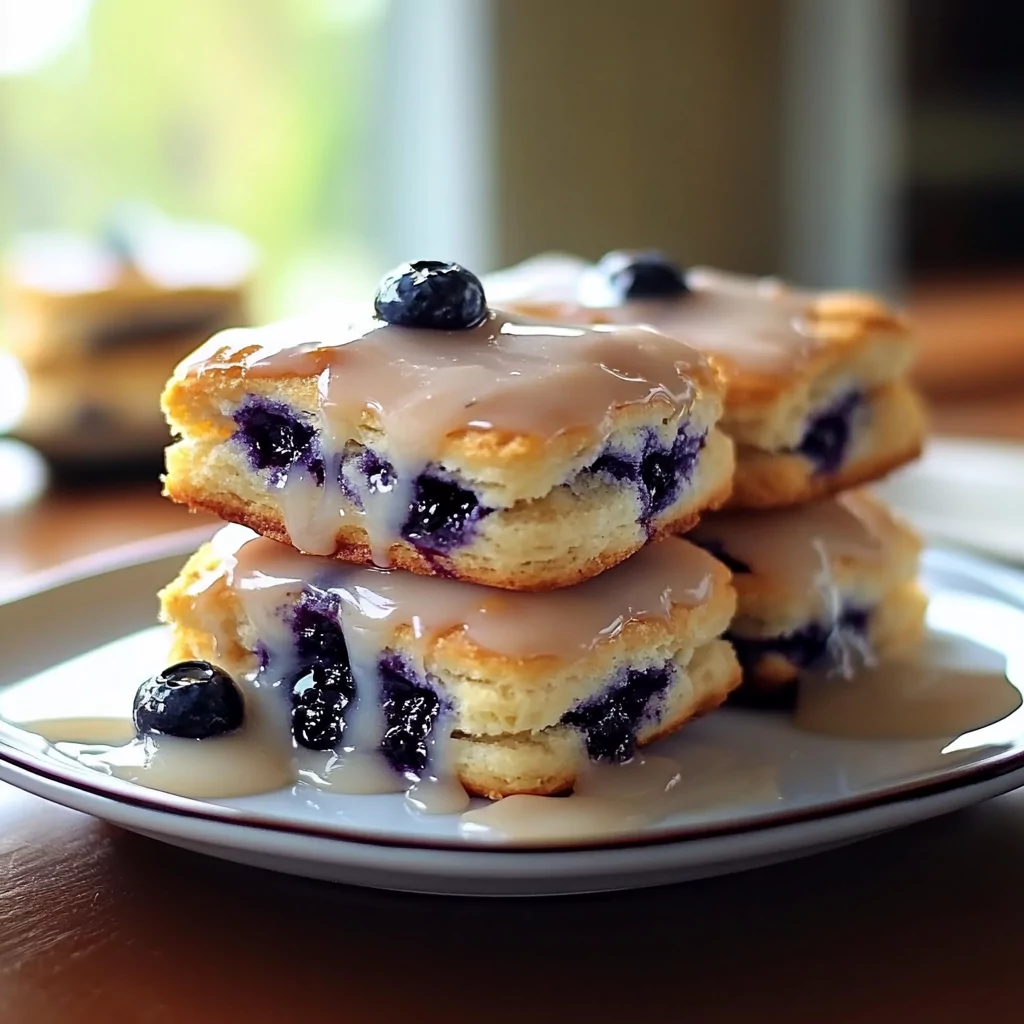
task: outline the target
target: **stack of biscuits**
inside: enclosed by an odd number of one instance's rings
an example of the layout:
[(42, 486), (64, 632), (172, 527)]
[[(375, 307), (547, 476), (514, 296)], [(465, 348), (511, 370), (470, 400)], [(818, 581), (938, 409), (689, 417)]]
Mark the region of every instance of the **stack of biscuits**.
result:
[(770, 278), (750, 278), (703, 268), (685, 270), (659, 254), (614, 251), (595, 264), (561, 254), (540, 256), (492, 276), (488, 284), (491, 297), (521, 310), (574, 322), (646, 323), (700, 351), (721, 369), (726, 392), (722, 429), (736, 442), (736, 475), (727, 508), (704, 518), (690, 537), (730, 567), (739, 598), (737, 614), (728, 632), (744, 671), (743, 696), (756, 703), (785, 703), (793, 699), (795, 682), (804, 670), (846, 671), (917, 642), (923, 632), (926, 601), (916, 582), (921, 545), (915, 533), (862, 487), (920, 455), (926, 429), (922, 403), (906, 379), (913, 355), (912, 335), (904, 319), (876, 296), (850, 292), (809, 292)]
[(777, 283), (677, 267), (651, 254), (616, 253), (593, 265), (566, 256), (542, 257), (483, 281), (456, 264), (422, 261), (395, 268), (362, 310), (218, 333), (179, 366), (164, 392), (163, 407), (177, 440), (167, 452), (166, 495), (195, 509), (211, 510), (230, 524), (195, 554), (162, 596), (163, 618), (172, 625), (174, 658), (210, 662), (231, 674), (245, 699), (244, 731), (301, 761), (311, 751), (329, 753), (328, 767), (354, 791), (400, 789), (430, 779), (485, 797), (568, 792), (592, 762), (628, 762), (639, 747), (721, 704), (735, 688), (772, 691), (844, 644), (865, 651), (905, 642), (920, 632), (924, 605), (915, 584), (918, 543), (877, 501), (854, 489), (918, 454), (924, 432), (919, 403), (903, 379), (911, 356), (908, 333), (900, 318), (870, 296), (797, 292)]
[(590, 761), (629, 761), (637, 748), (721, 703), (740, 680), (733, 648), (721, 638), (736, 611), (729, 571), (701, 548), (677, 536), (729, 497), (734, 471), (734, 443), (719, 429), (724, 394), (720, 374), (702, 354), (646, 326), (574, 325), (518, 315), (489, 303), (478, 278), (458, 265), (425, 261), (396, 268), (351, 316), (312, 317), (218, 334), (178, 367), (164, 394), (163, 407), (178, 441), (167, 452), (166, 494), (191, 508), (212, 511), (231, 524), (196, 554), (162, 597), (164, 618), (174, 627), (174, 658), (209, 662), (229, 672), (244, 692), (246, 724), (263, 742), (294, 750), (297, 764), (309, 764), (310, 752), (328, 751), (336, 789), (392, 789), (431, 779), (486, 797), (567, 792)]
[(26, 385), (13, 431), (61, 465), (151, 463), (167, 443), (168, 434), (156, 403), (173, 365), (216, 330), (247, 323), (246, 292), (254, 260), (254, 249), (244, 237), (222, 225), (177, 223), (148, 208), (125, 207), (110, 218), (107, 230), (95, 237), (50, 233), (23, 236), (7, 255), (1, 280), (5, 316), (0, 341), (19, 365), (16, 371)]

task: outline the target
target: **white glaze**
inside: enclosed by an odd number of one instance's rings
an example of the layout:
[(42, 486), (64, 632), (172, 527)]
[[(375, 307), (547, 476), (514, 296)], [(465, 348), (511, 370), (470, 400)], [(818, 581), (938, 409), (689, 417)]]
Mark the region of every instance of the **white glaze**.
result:
[(897, 655), (861, 669), (851, 679), (813, 676), (801, 680), (795, 723), (805, 730), (827, 735), (854, 739), (897, 739), (952, 738), (1002, 720), (1021, 706), (1021, 694), (1007, 679), (1005, 659), (986, 648), (944, 635), (929, 634), (919, 649), (911, 654)]
[[(478, 807), (462, 818), (464, 832), (488, 840), (528, 843), (628, 833), (666, 815), (684, 811), (705, 814), (720, 806), (770, 804), (780, 800), (776, 770), (745, 748), (726, 749), (680, 738), (664, 747), (654, 747), (623, 766), (589, 765), (579, 778), (576, 794), (568, 798), (510, 797), (494, 805)], [(977, 744), (973, 731), (1006, 718), (1020, 703), (1020, 692), (1007, 681), (1004, 656), (958, 635), (936, 634), (917, 655), (898, 658), (861, 681), (819, 680), (815, 689), (805, 691), (796, 721), (801, 728), (849, 738), (900, 740), (939, 737), (949, 749)], [(19, 727), (48, 736), (60, 752), (92, 768), (152, 787), (186, 795), (212, 797), (267, 791), (297, 783), (307, 791), (324, 790), (339, 793), (382, 793), (405, 789), (408, 784), (367, 755), (299, 750), (281, 779), (282, 763), (244, 731), (234, 737), (203, 741), (151, 739), (111, 749), (73, 742), (98, 727), (87, 719), (45, 722), (40, 714), (53, 705), (56, 692), (42, 684), (34, 693), (22, 692), (15, 704), (25, 716)], [(436, 796), (430, 783), (407, 799), (410, 808), (455, 813), (464, 797), (450, 788), (456, 805), (427, 804)], [(103, 718), (111, 739), (128, 724)], [(79, 682), (75, 672), (64, 681), (73, 689)], [(957, 615), (960, 606), (953, 604), (943, 611)]]
[(694, 744), (682, 748), (673, 758), (644, 752), (623, 765), (589, 765), (581, 775), (573, 795), (561, 798), (515, 795), (462, 815), (462, 831), (487, 839), (527, 843), (555, 840), (581, 840), (640, 831), (647, 824), (674, 813), (705, 810), (741, 796), (745, 801), (770, 803), (781, 798), (774, 773), (743, 753), (732, 754)]
[(864, 491), (849, 491), (837, 497), (782, 510), (725, 512), (706, 516), (690, 534), (696, 543), (719, 543), (727, 554), (747, 565), (753, 574), (769, 580), (773, 589), (799, 597), (805, 596), (809, 590), (821, 589), (822, 573), (830, 578), (837, 563), (848, 562), (865, 568), (883, 571), (891, 565), (896, 554), (914, 542), (908, 528), (897, 520), (885, 506)]
[(815, 353), (841, 337), (846, 341), (878, 328), (905, 334), (905, 327), (892, 312), (872, 296), (844, 293), (815, 293), (790, 287), (774, 278), (754, 278), (701, 267), (691, 268), (686, 274), (688, 293), (678, 298), (619, 301), (595, 267), (574, 257), (552, 254), (540, 256), (489, 276), (484, 282), (493, 301), (532, 315), (546, 316), (570, 323), (606, 322), (620, 324), (645, 323), (718, 360), (727, 368), (730, 385), (757, 377), (790, 378)]

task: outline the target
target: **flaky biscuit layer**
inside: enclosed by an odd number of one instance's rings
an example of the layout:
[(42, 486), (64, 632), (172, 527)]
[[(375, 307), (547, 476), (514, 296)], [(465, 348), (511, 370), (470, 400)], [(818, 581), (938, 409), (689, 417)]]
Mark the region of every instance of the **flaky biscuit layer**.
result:
[[(684, 488), (676, 501), (653, 519), (649, 530), (639, 523), (640, 509), (636, 491), (594, 477), (558, 487), (542, 499), (517, 502), (512, 508), (495, 510), (478, 524), (474, 538), (451, 554), (426, 556), (401, 538), (390, 546), (391, 566), (427, 575), (443, 575), (511, 590), (541, 590), (569, 586), (599, 574), (629, 557), (652, 539), (689, 530), (705, 510), (722, 506), (732, 487), (734, 456), (732, 442), (717, 430), (711, 430), (688, 487)], [(279, 494), (269, 489), (259, 474), (250, 469), (241, 450), (229, 444), (197, 444), (187, 440), (168, 448), (165, 493), (175, 501), (216, 514), (226, 521), (240, 523), (269, 538), (294, 545), (287, 528)], [(359, 564), (373, 564), (368, 536), (350, 507), (335, 533), (336, 558)]]

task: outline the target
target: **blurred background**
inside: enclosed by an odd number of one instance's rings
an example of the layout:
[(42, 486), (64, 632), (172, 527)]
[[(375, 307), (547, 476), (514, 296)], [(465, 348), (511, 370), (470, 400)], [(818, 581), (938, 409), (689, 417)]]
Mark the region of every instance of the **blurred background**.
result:
[[(684, 263), (709, 263), (751, 273), (778, 273), (812, 285), (877, 288), (909, 307), (923, 337), (919, 374), (942, 432), (1024, 438), (1024, 3), (1006, 0), (457, 0), (0, 0), (0, 248), (8, 257), (0, 336), (17, 357), (0, 363), (0, 427), (46, 453), (50, 468), (31, 468), (26, 452), (7, 441), (0, 456), (0, 503), (14, 506), (45, 485), (84, 479), (90, 496), (109, 472), (141, 467), (150, 493), (162, 439), (128, 418), (126, 395), (152, 410), (149, 391), (205, 323), (267, 319), (325, 300), (366, 298), (383, 269), (405, 258), (455, 258), (482, 272), (551, 248), (595, 257), (611, 247), (659, 247)], [(154, 238), (189, 264), (188, 252), (211, 251), (196, 224), (228, 226), (253, 248), (233, 279), (161, 285), (177, 314), (143, 315), (156, 296), (139, 290), (139, 275)], [(105, 267), (104, 304), (74, 305), (73, 285), (33, 282), (22, 251), (41, 232), (71, 234), (91, 245), (90, 273)], [(55, 325), (117, 319), (131, 293), (133, 313), (117, 322), (118, 345), (75, 356)], [(146, 230), (114, 216), (126, 203), (149, 210)], [(196, 289), (217, 306), (196, 314)]]

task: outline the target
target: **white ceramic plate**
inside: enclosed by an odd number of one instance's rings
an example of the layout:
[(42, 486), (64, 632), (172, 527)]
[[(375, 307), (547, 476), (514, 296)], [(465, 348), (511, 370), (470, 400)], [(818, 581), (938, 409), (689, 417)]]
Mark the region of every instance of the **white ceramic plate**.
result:
[[(713, 801), (600, 844), (513, 849), (459, 833), (458, 817), (410, 814), (401, 796), (341, 796), (298, 788), (262, 796), (220, 801), (196, 801), (169, 796), (83, 768), (30, 734), (5, 725), (0, 731), (0, 778), (31, 792), (158, 839), (212, 855), (292, 873), (364, 885), (440, 893), (524, 895), (602, 890), (659, 884), (739, 870), (811, 853), (960, 808), (1024, 785), (1024, 707), (1001, 722), (949, 744), (927, 739), (910, 742), (837, 740), (799, 732), (784, 714), (727, 709), (700, 721), (666, 742), (677, 754), (704, 753), (729, 776)], [(125, 702), (141, 678), (163, 664), (166, 638), (153, 623), (156, 590), (174, 574), (197, 539), (194, 534), (140, 560), (136, 549), (127, 563), (58, 580), (0, 605), (3, 657), (0, 666), (0, 711), (15, 716), (24, 692), (15, 682), (34, 676), (25, 686), (58, 685), (72, 700)], [(963, 555), (931, 550), (925, 560), (925, 582), (934, 596), (929, 621), (934, 628), (967, 637), (1006, 657), (1016, 686), (1021, 683), (1024, 642), (1024, 575)]]
[(936, 439), (930, 441), (922, 459), (900, 471), (876, 487), (878, 493), (892, 504), (933, 541), (950, 543), (1024, 565), (1024, 445), (963, 439)]

